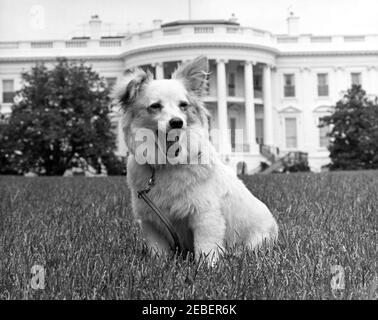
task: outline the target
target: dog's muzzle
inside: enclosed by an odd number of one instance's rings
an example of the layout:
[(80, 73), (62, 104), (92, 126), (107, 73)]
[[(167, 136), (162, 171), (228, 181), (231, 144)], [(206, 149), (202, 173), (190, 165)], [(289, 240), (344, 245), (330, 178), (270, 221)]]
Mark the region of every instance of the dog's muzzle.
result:
[(183, 121), (182, 119), (178, 117), (173, 117), (175, 118), (172, 118), (169, 122), (170, 127), (173, 129), (181, 129), (183, 126)]

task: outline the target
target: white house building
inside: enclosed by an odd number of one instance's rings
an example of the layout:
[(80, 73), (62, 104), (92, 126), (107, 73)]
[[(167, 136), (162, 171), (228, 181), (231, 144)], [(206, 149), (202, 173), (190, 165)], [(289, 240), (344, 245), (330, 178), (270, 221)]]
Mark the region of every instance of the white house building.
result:
[[(178, 21), (164, 24), (159, 20), (155, 20), (153, 29), (131, 34), (111, 34), (102, 28), (102, 23), (98, 16), (92, 16), (85, 33), (77, 33), (67, 40), (0, 42), (0, 113), (3, 117), (10, 113), (14, 92), (20, 88), (21, 72), (29, 69), (38, 61), (53, 63), (56, 57), (66, 57), (70, 59), (85, 59), (111, 85), (123, 76), (125, 70), (136, 66), (150, 69), (157, 78), (168, 78), (179, 63), (203, 54), (209, 58), (211, 76), (206, 105), (212, 115), (211, 128), (219, 128), (224, 142), (216, 145), (224, 160), (235, 168), (243, 164), (247, 172), (253, 172), (265, 158), (260, 152), (262, 144), (278, 151), (281, 155), (294, 150), (307, 152), (310, 166), (314, 171), (320, 170), (321, 166), (329, 163), (327, 129), (318, 127), (319, 119), (331, 111), (331, 107), (352, 84), (360, 84), (370, 95), (378, 94), (378, 35), (322, 35), (300, 34), (298, 28), (299, 17), (292, 15), (287, 18), (288, 29), (286, 34), (273, 34), (268, 31), (239, 25), (235, 19), (225, 20), (198, 20)], [(114, 114), (112, 119), (118, 138), (118, 155), (126, 155), (127, 151), (123, 141), (119, 115)], [(234, 135), (239, 128), (244, 132), (244, 143), (239, 145)]]

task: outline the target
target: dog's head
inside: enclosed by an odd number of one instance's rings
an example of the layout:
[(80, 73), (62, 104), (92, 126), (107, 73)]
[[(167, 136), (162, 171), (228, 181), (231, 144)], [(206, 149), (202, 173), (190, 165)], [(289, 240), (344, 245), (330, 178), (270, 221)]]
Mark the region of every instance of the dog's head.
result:
[(207, 134), (208, 128), (208, 111), (204, 106), (201, 98), (206, 91), (207, 86), (208, 66), (208, 61), (206, 57), (200, 55), (200, 57), (181, 65), (173, 74), (171, 79), (154, 80), (150, 72), (146, 72), (140, 69), (136, 69), (128, 74), (124, 82), (115, 89), (113, 96), (121, 106), (125, 115), (123, 124), (127, 146), (132, 153), (135, 148), (135, 133), (139, 130), (149, 130), (154, 133), (163, 132), (168, 133), (173, 130), (183, 132), (192, 131), (196, 131)]

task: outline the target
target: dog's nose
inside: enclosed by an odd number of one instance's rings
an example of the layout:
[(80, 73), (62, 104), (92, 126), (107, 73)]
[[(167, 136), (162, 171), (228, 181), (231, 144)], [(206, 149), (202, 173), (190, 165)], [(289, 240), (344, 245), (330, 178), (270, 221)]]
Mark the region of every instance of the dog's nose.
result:
[(183, 127), (183, 120), (177, 117), (173, 117), (175, 118), (172, 118), (169, 122), (170, 127), (173, 129), (179, 129)]

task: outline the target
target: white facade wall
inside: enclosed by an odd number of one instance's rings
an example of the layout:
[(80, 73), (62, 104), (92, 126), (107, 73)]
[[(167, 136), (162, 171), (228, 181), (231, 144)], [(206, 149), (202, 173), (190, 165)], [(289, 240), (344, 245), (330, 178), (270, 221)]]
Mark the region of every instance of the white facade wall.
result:
[[(371, 95), (378, 95), (378, 35), (352, 36), (274, 35), (266, 31), (229, 25), (226, 21), (202, 24), (177, 24), (177, 26), (144, 31), (126, 38), (114, 39), (67, 40), (26, 42), (12, 42), (0, 43), (0, 113), (4, 115), (9, 114), (11, 104), (2, 101), (3, 80), (14, 80), (14, 90), (21, 89), (21, 72), (28, 70), (39, 61), (44, 61), (51, 65), (58, 56), (74, 59), (84, 59), (103, 77), (121, 79), (126, 69), (149, 64), (155, 68), (157, 77), (162, 77), (163, 64), (172, 61), (186, 61), (204, 53), (210, 60), (210, 71), (209, 94), (205, 101), (212, 115), (211, 128), (222, 128), (223, 143), (215, 142), (222, 155), (223, 159), (236, 169), (238, 163), (246, 162), (248, 172), (253, 172), (261, 161), (267, 161), (260, 153), (256, 141), (248, 141), (259, 137), (264, 130), (264, 143), (279, 149), (282, 155), (289, 151), (301, 151), (308, 152), (310, 165), (313, 170), (318, 171), (322, 165), (329, 163), (327, 147), (320, 147), (318, 122), (319, 118), (329, 113), (331, 108), (351, 85), (351, 72), (361, 73), (362, 87)], [(242, 129), (244, 134), (244, 145), (237, 149), (231, 147), (230, 135), (227, 131), (231, 121), (235, 121), (236, 129)], [(284, 74), (293, 74), (295, 79), (295, 97), (284, 97)], [(328, 75), (328, 96), (320, 97), (317, 91), (317, 76), (320, 72)], [(287, 131), (295, 130), (284, 126), (289, 121), (296, 123), (296, 147), (287, 147)], [(118, 155), (126, 155), (127, 151), (122, 136), (122, 128), (120, 123), (116, 129), (118, 136)], [(229, 83), (234, 76), (234, 93), (230, 94)], [(120, 115), (114, 114), (111, 121), (120, 121)], [(262, 91), (257, 88), (253, 76), (262, 87)]]

